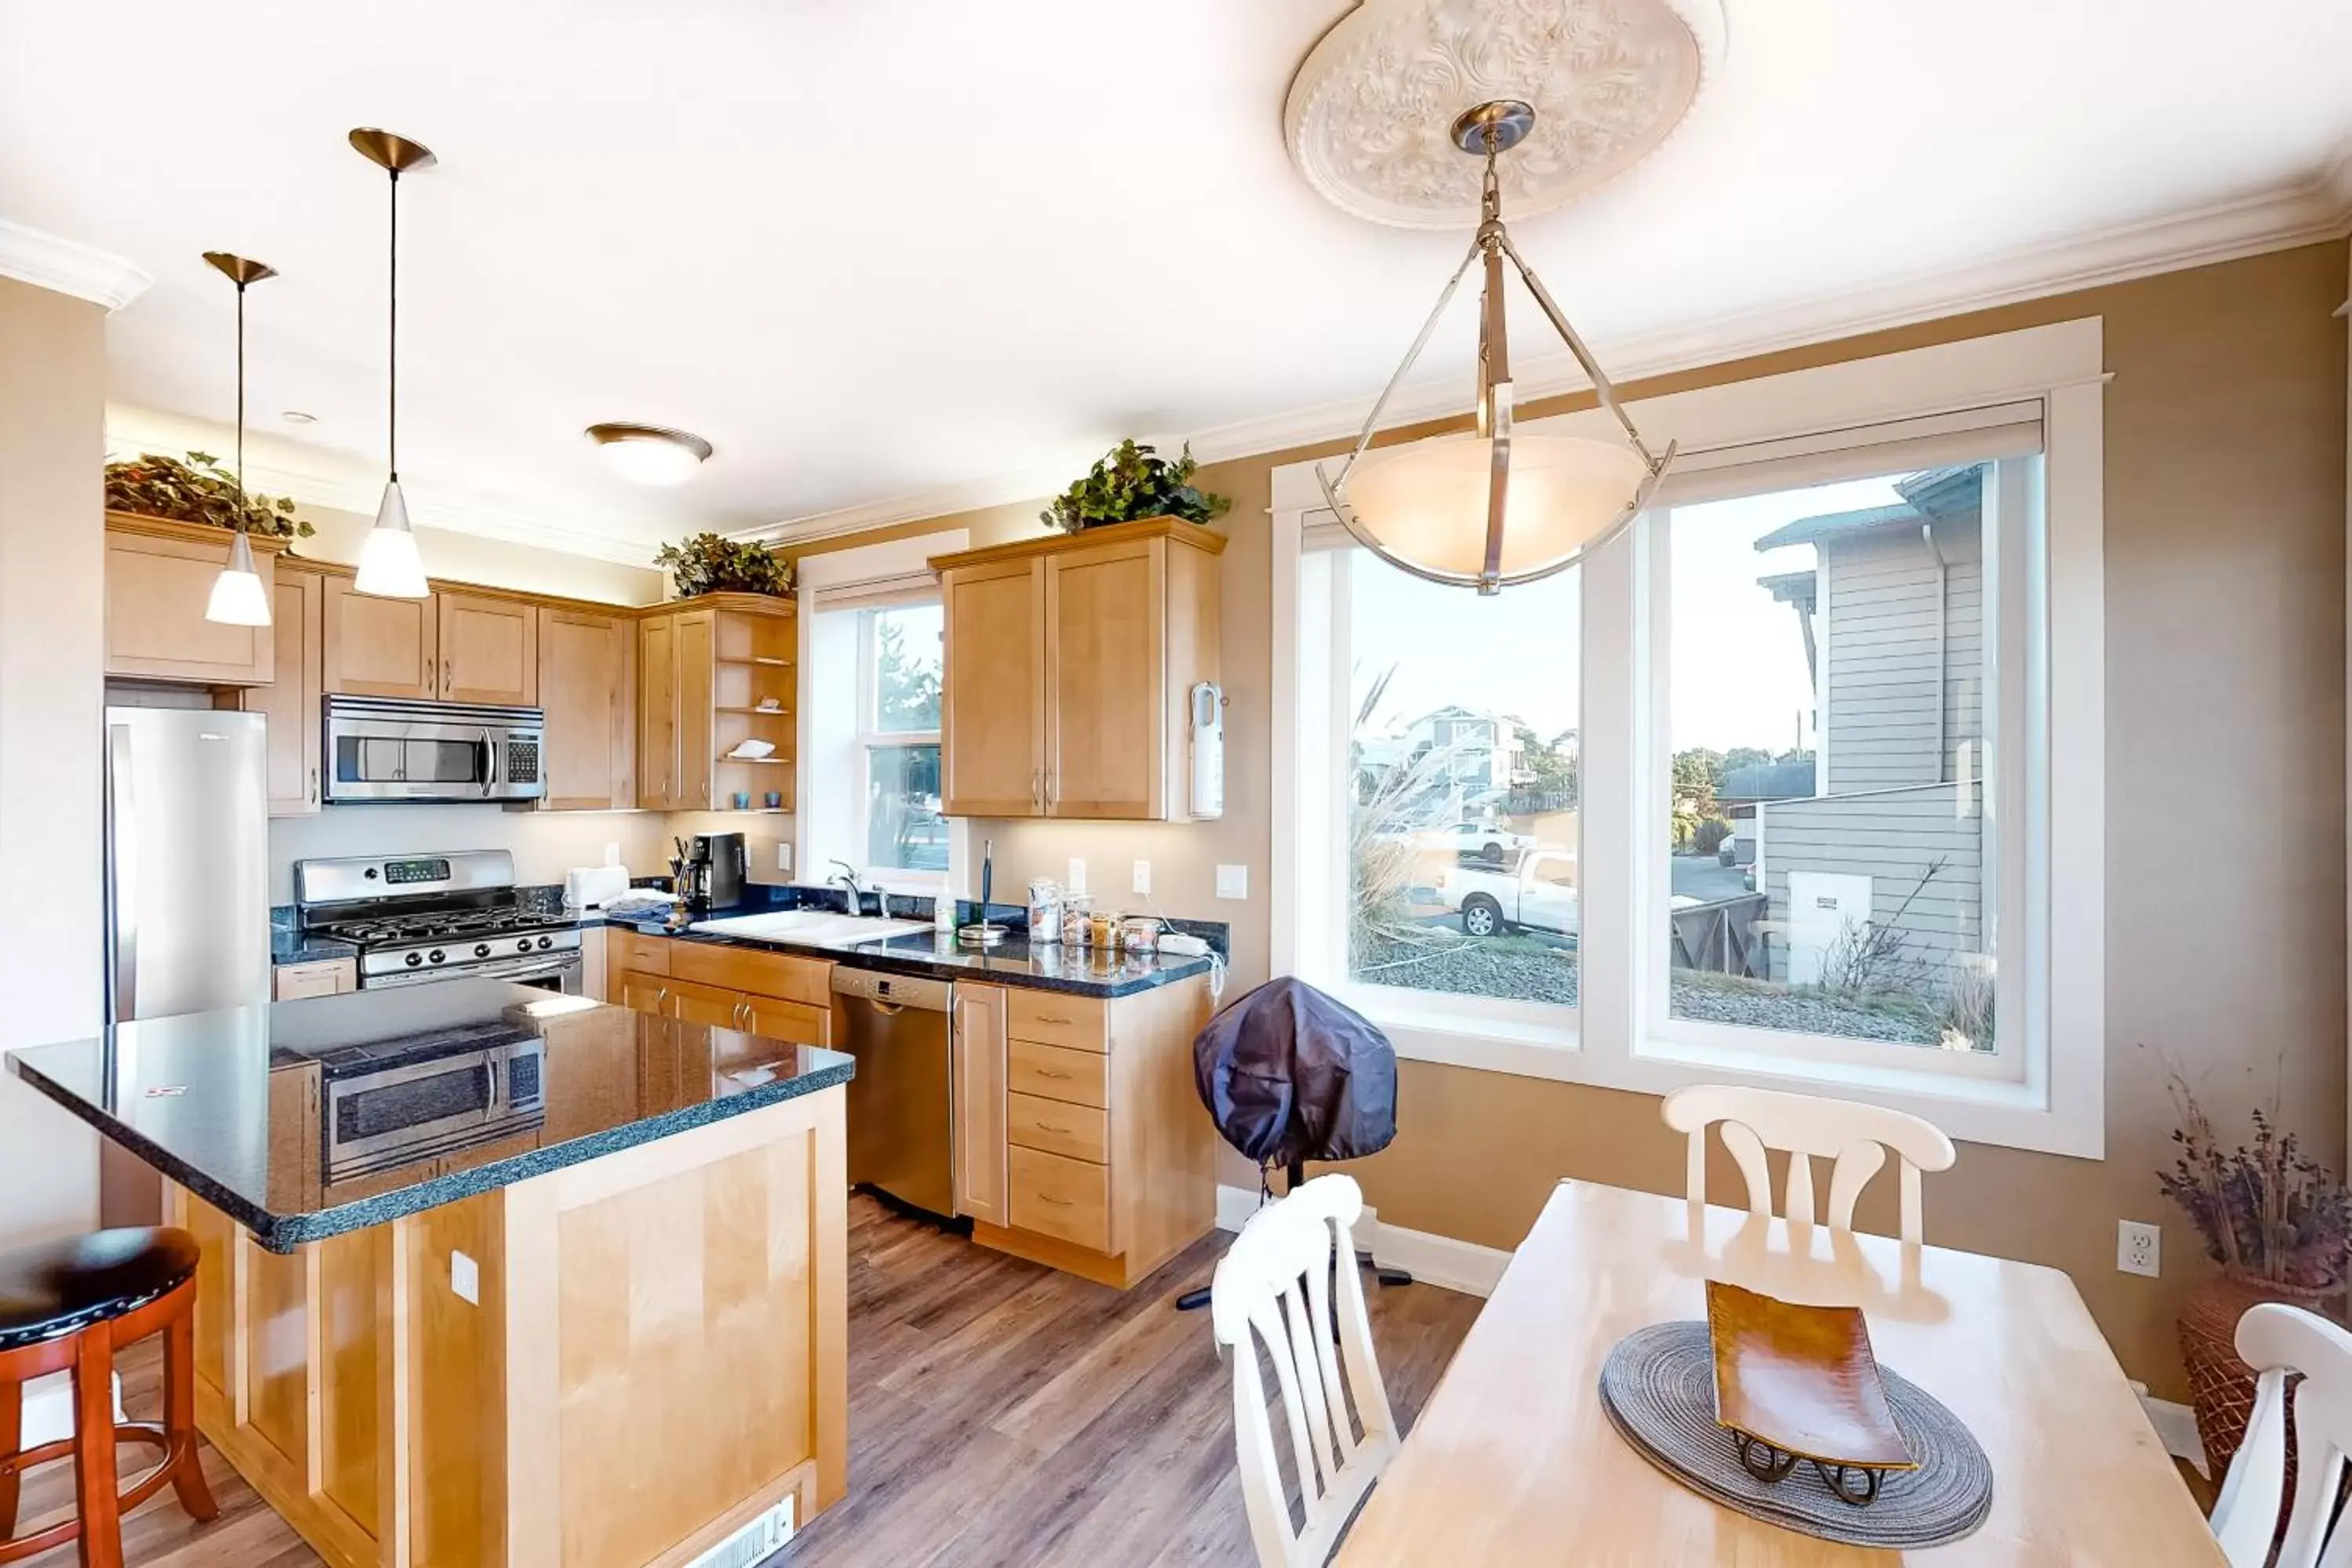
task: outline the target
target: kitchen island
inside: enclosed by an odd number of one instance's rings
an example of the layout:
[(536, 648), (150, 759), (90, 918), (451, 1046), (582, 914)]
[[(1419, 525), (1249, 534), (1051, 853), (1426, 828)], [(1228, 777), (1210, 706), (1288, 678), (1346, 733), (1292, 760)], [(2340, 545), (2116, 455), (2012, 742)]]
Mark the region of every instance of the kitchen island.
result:
[(854, 1063), (838, 1053), (492, 981), (463, 980), (121, 1025), (101, 1038), (13, 1053), (12, 1071), (167, 1178), (169, 1215), (203, 1245), (195, 1334), (199, 1426), (244, 1477), (328, 1561), (343, 1568), (620, 1568), (687, 1563), (745, 1529), (764, 1529), (788, 1498), (795, 1524), (840, 1499), (846, 1486), (846, 1272), (844, 1094)]

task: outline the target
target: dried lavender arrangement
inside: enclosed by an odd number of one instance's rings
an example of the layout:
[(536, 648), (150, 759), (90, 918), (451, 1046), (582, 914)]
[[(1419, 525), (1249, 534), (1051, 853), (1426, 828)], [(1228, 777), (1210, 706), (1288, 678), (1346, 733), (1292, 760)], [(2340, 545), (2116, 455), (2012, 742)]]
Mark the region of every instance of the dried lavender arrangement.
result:
[(2180, 1151), (2172, 1171), (2158, 1173), (2160, 1189), (2184, 1209), (2204, 1240), (2208, 1256), (2233, 1277), (2263, 1282), (2285, 1294), (2317, 1297), (2341, 1289), (2347, 1274), (2347, 1239), (2352, 1237), (2352, 1192), (2317, 1162), (2303, 1153), (2296, 1133), (2280, 1131), (2277, 1106), (2252, 1110), (2252, 1142), (2227, 1149), (2185, 1078), (2175, 1068), (2168, 1086), (2181, 1121), (2171, 1136)]

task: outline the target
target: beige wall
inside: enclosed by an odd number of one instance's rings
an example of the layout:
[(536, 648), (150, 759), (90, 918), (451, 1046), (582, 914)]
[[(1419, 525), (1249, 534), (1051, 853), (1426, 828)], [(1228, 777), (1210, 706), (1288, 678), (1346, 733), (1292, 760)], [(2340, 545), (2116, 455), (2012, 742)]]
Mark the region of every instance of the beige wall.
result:
[[(651, 566), (631, 567), (588, 557), (434, 529), (420, 521), (415, 530), (428, 574), (436, 578), (627, 605), (653, 604), (666, 596), (666, 576)], [(315, 535), (294, 542), (295, 554), (355, 567), (373, 517), (306, 504), (298, 509), (297, 516), (314, 524)]]
[[(1934, 1240), (2056, 1265), (2072, 1274), (2129, 1370), (2176, 1397), (2182, 1392), (2170, 1323), (2183, 1292), (2207, 1272), (2192, 1233), (2157, 1194), (2153, 1172), (2169, 1157), (2164, 1059), (2179, 1060), (2227, 1126), (2274, 1092), (2315, 1154), (2341, 1170), (2345, 1151), (2345, 595), (2347, 375), (2344, 327), (2328, 318), (2345, 295), (2347, 247), (2338, 241), (1666, 377), (1628, 390), (1649, 395), (2093, 314), (2104, 317), (2110, 384), (2106, 397), (2108, 1159), (2094, 1163), (1972, 1145), (1927, 1194)], [(1493, 1246), (1513, 1246), (1560, 1176), (1678, 1191), (1680, 1152), (1646, 1097), (1420, 1063), (1402, 1065), (1398, 1142), (1385, 1153), (1350, 1167), (1386, 1221)], [(1229, 692), (1229, 814), (1219, 823), (1145, 827), (987, 823), (1013, 883), (1086, 854), (1094, 886), (1118, 897), (1130, 858), (1150, 856), (1163, 910), (1234, 921), (1236, 979), (1244, 988), (1266, 976), (1270, 817), (1270, 470), (1317, 448), (1210, 465), (1200, 481), (1234, 498), (1223, 567), (1224, 674)], [(2115, 1272), (2115, 1226), (2125, 1216), (2164, 1225), (2166, 1276), (2148, 1281)], [(894, 529), (971, 528), (974, 543), (1033, 524), (1037, 502)], [(1213, 901), (1211, 877), (1220, 859), (1249, 867), (1247, 903)], [(1533, 418), (1588, 401), (1564, 397), (1522, 410)], [(1223, 1179), (1245, 1184), (1249, 1168), (1229, 1156)]]
[[(95, 1034), (102, 1015), (101, 803), (100, 769), (103, 612), (102, 453), (104, 311), (98, 306), (0, 279), (0, 882), (11, 891), (0, 911), (0, 1050)], [(96, 1142), (88, 1130), (3, 1072), (0, 1079), (0, 1248), (91, 1227), (97, 1217)]]
[(297, 859), (336, 856), (406, 854), (438, 851), (506, 849), (513, 855), (519, 878), (525, 883), (561, 883), (570, 867), (603, 865), (604, 846), (618, 845), (624, 864), (636, 876), (665, 874), (670, 838), (662, 815), (638, 812), (512, 812), (490, 805), (332, 805), (312, 816), (273, 819), (269, 833), (271, 902), (291, 903), (292, 863)]

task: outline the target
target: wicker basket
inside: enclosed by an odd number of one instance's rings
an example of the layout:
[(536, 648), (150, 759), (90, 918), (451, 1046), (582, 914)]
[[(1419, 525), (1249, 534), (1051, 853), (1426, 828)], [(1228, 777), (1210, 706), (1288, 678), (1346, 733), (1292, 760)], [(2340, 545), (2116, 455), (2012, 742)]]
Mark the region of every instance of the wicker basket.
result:
[(2179, 1314), (2178, 1331), (2199, 1432), (2211, 1479), (2218, 1487), (2244, 1436), (2255, 1398), (2256, 1373), (2236, 1355), (2234, 1338), (2239, 1319), (2253, 1305), (2277, 1300), (2317, 1312), (2333, 1294), (2298, 1293), (2272, 1281), (2226, 1275), (2195, 1288)]

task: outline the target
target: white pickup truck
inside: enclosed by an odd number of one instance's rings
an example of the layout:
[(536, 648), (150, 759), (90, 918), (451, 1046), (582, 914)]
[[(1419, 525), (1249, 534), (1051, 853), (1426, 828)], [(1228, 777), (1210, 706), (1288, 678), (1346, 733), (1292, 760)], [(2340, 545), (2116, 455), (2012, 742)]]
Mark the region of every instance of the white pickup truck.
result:
[(1538, 849), (1523, 854), (1516, 870), (1509, 872), (1448, 867), (1440, 872), (1436, 888), (1445, 907), (1458, 913), (1464, 931), (1475, 938), (1496, 935), (1522, 928), (1571, 936), (1579, 932), (1576, 855), (1565, 849)]

